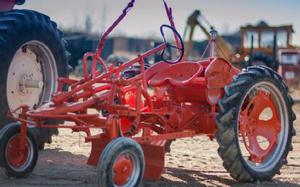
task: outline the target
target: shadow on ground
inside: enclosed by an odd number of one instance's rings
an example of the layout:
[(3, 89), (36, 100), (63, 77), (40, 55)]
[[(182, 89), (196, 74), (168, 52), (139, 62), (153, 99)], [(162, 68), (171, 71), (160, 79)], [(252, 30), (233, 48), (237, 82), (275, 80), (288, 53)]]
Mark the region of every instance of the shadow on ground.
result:
[[(176, 178), (176, 180), (171, 180), (163, 176), (160, 181), (145, 181), (144, 187), (166, 187), (170, 186), (179, 187), (185, 187), (190, 186), (194, 187), (211, 186), (237, 186), (235, 187), (243, 186), (247, 186), (251, 187), (258, 186), (292, 186), (299, 187), (300, 185), (293, 183), (280, 181), (276, 180), (260, 183), (239, 183), (232, 179), (226, 178), (227, 173), (223, 171), (199, 171), (191, 170), (176, 168), (167, 168), (164, 175), (168, 174), (172, 178)], [(223, 176), (217, 176), (221, 174)]]
[[(6, 177), (1, 171), (0, 174), (0, 186), (26, 187), (41, 186), (62, 186), (66, 187), (71, 186), (83, 186), (90, 187), (95, 186), (97, 174), (95, 168), (86, 165), (87, 156), (80, 154), (74, 154), (71, 152), (65, 151), (59, 148), (51, 149), (40, 152), (40, 157), (37, 166), (32, 174), (27, 179), (15, 179)], [(195, 187), (208, 186), (300, 186), (299, 184), (275, 180), (268, 182), (252, 184), (244, 184), (238, 183), (232, 179), (230, 177), (227, 172), (220, 170), (204, 170), (200, 171), (178, 168), (167, 167), (161, 179), (157, 181), (144, 181), (144, 187), (184, 187), (191, 186)]]

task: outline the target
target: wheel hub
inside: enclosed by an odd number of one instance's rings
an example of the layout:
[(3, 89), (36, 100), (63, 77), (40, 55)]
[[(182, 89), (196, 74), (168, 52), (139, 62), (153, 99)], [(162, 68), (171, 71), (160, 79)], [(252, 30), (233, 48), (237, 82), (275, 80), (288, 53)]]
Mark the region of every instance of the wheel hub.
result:
[(49, 102), (52, 93), (56, 90), (57, 84), (57, 80), (58, 76), (57, 71), (56, 62), (51, 50), (44, 44), (38, 41), (29, 41), (22, 46), (16, 51), (14, 56), (10, 64), (7, 76), (6, 88), (7, 98), (7, 102), (10, 109), (13, 110), (17, 108), (22, 105), (26, 105), (33, 108), (42, 104)]
[(124, 186), (129, 180), (132, 175), (133, 171), (133, 165), (132, 161), (128, 155), (120, 155), (116, 160), (113, 167), (114, 177), (113, 179), (115, 184), (119, 186)]
[[(256, 163), (262, 163), (273, 151), (277, 144), (278, 136), (280, 132), (281, 128), (280, 124), (280, 120), (276, 111), (277, 111), (273, 102), (270, 94), (265, 91), (258, 91), (256, 95), (246, 104), (242, 111), (240, 115), (239, 128), (239, 132), (240, 132), (247, 150), (250, 154), (250, 160)], [(261, 114), (267, 109), (269, 109), (269, 115), (272, 115), (266, 120), (261, 118)], [(263, 140), (258, 139), (262, 138)]]
[(29, 89), (37, 88), (35, 89), (42, 89), (44, 85), (43, 81), (39, 80), (33, 80), (33, 74), (28, 75), (28, 73), (27, 75), (26, 73), (22, 75), (20, 80), (19, 83), (19, 90), (21, 94), (28, 94), (33, 92)]
[(25, 149), (24, 150), (20, 150), (19, 148), (20, 142), (20, 136), (14, 136), (8, 143), (6, 152), (7, 156), (7, 160), (9, 164), (10, 165), (14, 168), (19, 169), (21, 168), (27, 163), (29, 155), (29, 150), (27, 142), (25, 145)]
[(7, 92), (8, 102), (11, 109), (15, 109), (21, 105), (27, 105), (31, 107), (39, 104), (40, 99), (43, 89), (43, 76), (42, 67), (36, 54), (28, 48), (23, 48), (17, 51), (10, 65), (8, 76), (7, 85)]

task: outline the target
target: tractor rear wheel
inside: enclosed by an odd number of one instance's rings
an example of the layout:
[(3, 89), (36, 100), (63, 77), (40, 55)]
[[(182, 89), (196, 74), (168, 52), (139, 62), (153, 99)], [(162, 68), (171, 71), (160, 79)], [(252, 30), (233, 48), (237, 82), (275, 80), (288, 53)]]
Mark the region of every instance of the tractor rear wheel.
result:
[(128, 138), (121, 137), (111, 141), (105, 148), (102, 153), (98, 163), (97, 172), (98, 176), (97, 179), (97, 183), (99, 187), (113, 187), (111, 186), (137, 187), (141, 184), (144, 174), (145, 164), (143, 151), (140, 145), (132, 139)]
[[(27, 105), (31, 108), (35, 108), (45, 103), (49, 102), (51, 98), (51, 94), (55, 92), (57, 88), (57, 77), (66, 77), (68, 74), (68, 54), (65, 48), (66, 42), (62, 39), (63, 35), (62, 32), (58, 30), (57, 25), (47, 16), (34, 11), (26, 10), (12, 10), (12, 11), (0, 13), (0, 81), (1, 79), (0, 88), (0, 128), (11, 121), (5, 116), (9, 110), (13, 110), (22, 105)], [(42, 129), (36, 131), (39, 142), (38, 144), (42, 146), (44, 142), (51, 142), (51, 135), (58, 132), (56, 129), (49, 130)]]
[(274, 175), (278, 173), (283, 164), (287, 163), (287, 155), (292, 149), (292, 138), (295, 134), (293, 123), (296, 117), (292, 110), (293, 100), (288, 94), (288, 90), (286, 86), (279, 75), (272, 70), (266, 67), (260, 67), (250, 67), (236, 76), (231, 84), (225, 87), (225, 97), (219, 101), (220, 112), (217, 118), (218, 131), (216, 137), (219, 144), (218, 152), (223, 161), (223, 165), (233, 178), (242, 182), (248, 182), (270, 180)]

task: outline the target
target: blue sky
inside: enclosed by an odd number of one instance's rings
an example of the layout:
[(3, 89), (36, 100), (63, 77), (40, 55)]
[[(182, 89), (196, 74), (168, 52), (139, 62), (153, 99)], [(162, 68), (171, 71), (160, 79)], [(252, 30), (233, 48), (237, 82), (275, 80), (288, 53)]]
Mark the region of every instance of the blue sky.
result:
[[(222, 33), (227, 32), (232, 32), (237, 31), (239, 27), (249, 23), (256, 23), (260, 20), (265, 20), (271, 25), (293, 24), (296, 32), (293, 36), (293, 42), (300, 46), (300, 0), (166, 0), (173, 7), (175, 20), (178, 29), (182, 34), (188, 15), (196, 9), (200, 9), (208, 20)], [(108, 26), (118, 15), (129, 0), (27, 0), (26, 4), (18, 8), (34, 9), (42, 12), (50, 16), (62, 27), (67, 28), (72, 27), (83, 28), (86, 16), (90, 15), (94, 24), (93, 30), (98, 32), (102, 30), (103, 26)], [(158, 36), (159, 26), (167, 21), (163, 8), (162, 0), (136, 0), (136, 6), (129, 14), (125, 21), (119, 26), (115, 33), (118, 34), (122, 33), (130, 36), (147, 37), (155, 35)], [(204, 35), (198, 30), (196, 33), (196, 39), (203, 39)]]

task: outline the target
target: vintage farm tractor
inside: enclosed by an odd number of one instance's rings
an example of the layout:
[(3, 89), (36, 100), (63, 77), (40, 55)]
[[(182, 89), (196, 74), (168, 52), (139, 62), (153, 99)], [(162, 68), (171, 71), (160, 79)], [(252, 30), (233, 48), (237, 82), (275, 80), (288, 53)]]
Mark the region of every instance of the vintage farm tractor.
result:
[[(31, 109), (36, 108), (50, 101), (52, 93), (56, 92), (58, 84), (57, 77), (68, 77), (68, 61), (69, 55), (65, 48), (66, 43), (63, 37), (63, 33), (58, 29), (56, 24), (48, 16), (32, 10), (13, 10), (14, 6), (24, 4), (26, 0), (0, 0), (0, 57), (1, 61), (0, 66), (0, 107), (0, 129), (6, 124), (12, 121), (6, 117), (7, 110), (12, 110), (22, 105), (27, 105)], [(37, 129), (34, 133), (37, 137), (39, 148), (43, 147), (44, 142), (51, 143), (51, 135), (58, 131), (55, 129)]]
[[(218, 152), (227, 171), (238, 181), (249, 182), (260, 180), (270, 180), (286, 162), (287, 156), (292, 147), (291, 141), (296, 132), (292, 125), (296, 115), (292, 112), (293, 99), (288, 95), (287, 88), (279, 75), (269, 68), (257, 66), (240, 71), (224, 59), (215, 57), (215, 46), (216, 32), (212, 31), (210, 43), (210, 58), (198, 61), (187, 61), (183, 59), (184, 49), (183, 42), (174, 25), (171, 8), (163, 1), (171, 25), (162, 25), (160, 30), (164, 39), (162, 44), (117, 67), (112, 66), (107, 67), (101, 56), (102, 49), (109, 34), (127, 14), (130, 8), (134, 7), (135, 0), (131, 0), (120, 16), (104, 34), (95, 53), (89, 52), (83, 57), (84, 73), (84, 78), (80, 80), (75, 80), (67, 78), (58, 78), (58, 92), (53, 95), (50, 102), (36, 109), (30, 109), (25, 105), (20, 106), (8, 114), (18, 122), (6, 125), (0, 132), (0, 164), (6, 170), (7, 174), (19, 178), (23, 177), (30, 173), (36, 165), (38, 154), (35, 137), (31, 132), (33, 128), (69, 128), (76, 132), (82, 131), (86, 133), (86, 142), (91, 142), (92, 148), (88, 164), (97, 167), (98, 174), (97, 178), (99, 186), (109, 187), (114, 186), (139, 186), (143, 178), (150, 179), (159, 179), (163, 170), (165, 153), (173, 140), (180, 138), (191, 137), (199, 135), (208, 135), (211, 139), (216, 138), (219, 144)], [(124, 70), (138, 63), (141, 72), (131, 78), (126, 79), (122, 75)], [(145, 69), (145, 59), (161, 51), (163, 60)], [(165, 59), (166, 52), (171, 48), (177, 50), (180, 57), (175, 60)], [(171, 31), (174, 36), (174, 45), (167, 41), (165, 31)], [(87, 71), (87, 59), (92, 59), (93, 63), (91, 72)], [(101, 63), (106, 71), (102, 74), (96, 67), (96, 63)], [(48, 124), (51, 120), (68, 122), (60, 125)], [(62, 91), (65, 84), (70, 87), (69, 91)], [(97, 134), (90, 129), (99, 129)], [(13, 114), (19, 111), (19, 117)]]

